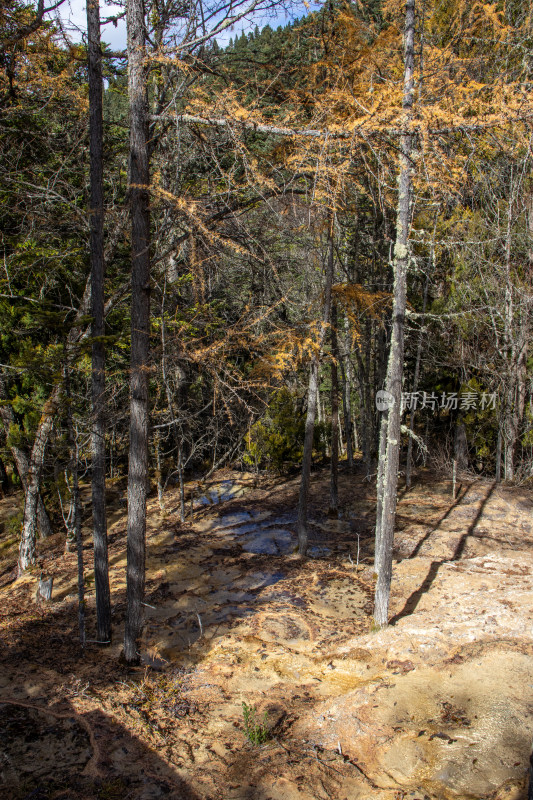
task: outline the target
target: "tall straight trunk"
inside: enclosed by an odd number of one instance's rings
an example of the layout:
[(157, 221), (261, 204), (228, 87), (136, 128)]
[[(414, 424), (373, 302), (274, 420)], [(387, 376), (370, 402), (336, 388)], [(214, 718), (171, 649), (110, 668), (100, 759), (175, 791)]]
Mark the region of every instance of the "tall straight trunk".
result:
[(148, 107), (145, 56), (145, 29), (143, 0), (128, 0), (127, 9), (128, 90), (130, 115), (130, 186), (129, 190), (132, 228), (131, 328), (130, 425), (128, 486), (127, 555), (127, 603), (124, 648), (125, 661), (131, 664), (139, 661), (138, 645), (143, 623), (142, 605), (145, 581), (145, 554), (146, 502), (148, 483), (148, 441), (149, 403), (148, 380), (150, 350), (149, 345), (150, 285), (150, 251), (149, 167), (148, 150)]
[(72, 410), (72, 397), (70, 389), (70, 379), (69, 368), (65, 366), (64, 376), (67, 404), (67, 424), (70, 455), (70, 472), (72, 480), (72, 526), (73, 538), (76, 542), (77, 556), (78, 588), (78, 621), (81, 650), (85, 648), (86, 639), (85, 622), (84, 571), (83, 558), (83, 548), (81, 518), (81, 511), (79, 487), (79, 472), (78, 467), (79, 459), (78, 442), (74, 428)]
[(400, 140), (400, 165), (394, 257), (394, 293), (391, 337), (385, 390), (393, 397), (393, 402), (385, 413), (381, 428), (380, 459), (381, 481), (378, 474), (378, 512), (376, 522), (375, 570), (377, 574), (374, 611), (374, 623), (378, 626), (387, 625), (392, 569), (392, 560), (398, 477), (401, 415), (401, 394), (403, 371), (405, 314), (406, 306), (407, 272), (409, 257), (408, 245), (410, 216), (412, 136), (409, 129), (412, 115), (413, 95), (415, 0), (406, 0), (404, 47), (404, 88), (403, 103), (405, 128)]
[[(511, 184), (508, 205), (506, 243), (506, 287), (505, 291), (503, 353), (507, 368), (505, 379), (506, 388), (505, 395), (503, 427), (504, 471), (505, 479), (510, 481), (514, 479), (515, 471), (514, 462), (525, 405), (530, 319), (530, 305), (525, 296), (520, 293), (515, 297), (512, 276), (512, 232), (514, 192), (513, 187), (513, 178), (511, 172)], [(529, 218), (528, 225), (532, 224)]]
[(298, 549), (300, 556), (304, 557), (307, 552), (308, 541), (307, 520), (307, 509), (309, 493), (314, 428), (317, 408), (319, 367), (322, 349), (326, 332), (330, 317), (331, 299), (331, 291), (333, 279), (334, 264), (333, 241), (333, 223), (331, 219), (328, 241), (328, 252), (323, 314), (317, 351), (311, 362), (308, 392), (307, 408), (301, 478), (299, 496), (297, 528), (298, 540)]
[(351, 397), (351, 386), (352, 380), (351, 364), (349, 355), (350, 351), (350, 344), (349, 321), (347, 315), (345, 319), (346, 333), (346, 357), (340, 361), (341, 367), (342, 391), (343, 414), (345, 428), (346, 448), (347, 462), (350, 472), (353, 468), (353, 441), (352, 420)]
[(111, 641), (111, 611), (109, 577), (105, 488), (105, 348), (103, 340), (105, 331), (104, 308), (104, 279), (105, 273), (104, 250), (103, 154), (102, 58), (101, 53), (99, 0), (87, 0), (89, 101), (90, 196), (90, 250), (91, 272), (92, 338), (92, 506), (97, 627), (97, 640), (102, 643)]
[(24, 513), (19, 552), (18, 569), (20, 574), (35, 562), (35, 550), (39, 488), (46, 447), (52, 429), (55, 416), (59, 403), (61, 389), (57, 385), (43, 407), (29, 462), (27, 484), (25, 495)]
[(337, 514), (338, 510), (338, 472), (339, 450), (339, 412), (338, 381), (338, 340), (337, 327), (338, 323), (337, 304), (333, 300), (331, 311), (331, 353), (332, 357), (331, 366), (331, 459), (330, 482), (330, 500), (329, 509), (332, 514)]

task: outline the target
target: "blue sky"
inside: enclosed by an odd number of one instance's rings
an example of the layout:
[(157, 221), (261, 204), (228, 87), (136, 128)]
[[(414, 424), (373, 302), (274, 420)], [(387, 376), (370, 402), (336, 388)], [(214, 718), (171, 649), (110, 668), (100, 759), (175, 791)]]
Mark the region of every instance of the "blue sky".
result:
[[(308, 13), (305, 3), (301, 0), (295, 0), (288, 4), (288, 11), (281, 10), (274, 16), (261, 12), (238, 22), (233, 29), (228, 29), (217, 39), (220, 45), (224, 46), (231, 38), (254, 29), (255, 25), (262, 27), (268, 23), (273, 27), (285, 24), (292, 19), (301, 17)], [(86, 8), (84, 0), (66, 0), (60, 8), (60, 15), (72, 39), (80, 41), (86, 29)], [(109, 44), (113, 50), (123, 50), (126, 45), (126, 27), (125, 20), (119, 20), (116, 28), (111, 22), (102, 28), (102, 40)], [(121, 13), (123, 8), (112, 3), (111, 1), (101, 0), (101, 19)], [(312, 2), (313, 8), (318, 8), (322, 3)]]

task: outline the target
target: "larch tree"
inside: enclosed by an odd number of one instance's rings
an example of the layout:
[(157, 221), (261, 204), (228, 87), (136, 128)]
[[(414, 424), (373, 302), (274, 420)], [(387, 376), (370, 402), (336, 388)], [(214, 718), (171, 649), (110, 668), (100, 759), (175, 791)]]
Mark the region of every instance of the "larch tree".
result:
[[(145, 565), (146, 502), (148, 486), (150, 336), (150, 156), (158, 139), (156, 127), (162, 109), (171, 104), (173, 86), (178, 87), (173, 102), (187, 84), (180, 69), (180, 58), (194, 62), (208, 42), (243, 18), (262, 7), (275, 5), (271, 0), (242, 0), (235, 3), (222, 0), (208, 6), (201, 3), (193, 10), (186, 5), (177, 4), (153, 15), (155, 51), (150, 57), (147, 52), (147, 11), (142, 0), (127, 0), (128, 95), (130, 122), (129, 185), (132, 260), (131, 301), (130, 420), (128, 482), (127, 606), (124, 645), (124, 658), (128, 664), (139, 660), (139, 643), (143, 622), (142, 604), (144, 593)], [(149, 116), (148, 91), (148, 77), (151, 67), (158, 76), (156, 83), (156, 114)], [(167, 66), (165, 81), (159, 65)], [(159, 91), (160, 84), (169, 91)]]
[(415, 0), (407, 0), (405, 14), (404, 45), (404, 92), (403, 96), (404, 128), (400, 140), (400, 165), (396, 221), (396, 238), (393, 257), (394, 285), (391, 334), (384, 399), (386, 406), (381, 425), (377, 489), (377, 504), (375, 548), (375, 571), (377, 575), (374, 611), (374, 623), (380, 627), (388, 624), (388, 610), (392, 572), (392, 565), (401, 429), (401, 402), (404, 350), (404, 336), (407, 290), (407, 272), (409, 261), (409, 243), (412, 184), (413, 137), (410, 129), (412, 118), (414, 90), (415, 12)]
[(127, 545), (127, 606), (124, 645), (124, 657), (128, 663), (135, 663), (139, 660), (138, 641), (142, 627), (142, 603), (144, 595), (145, 564), (146, 501), (148, 486), (148, 441), (149, 401), (148, 396), (150, 347), (149, 342), (150, 310), (150, 238), (148, 120), (147, 74), (144, 3), (140, 0), (128, 0), (127, 9), (128, 83), (130, 118), (130, 147), (129, 168), (132, 264), (131, 281), (130, 434), (129, 447)]
[(104, 251), (103, 145), (103, 87), (99, 0), (87, 0), (89, 116), (90, 202), (89, 216), (90, 222), (91, 297), (92, 319), (91, 335), (92, 339), (92, 507), (96, 604), (97, 612), (97, 640), (105, 644), (111, 640), (111, 613), (108, 558), (105, 484), (106, 462), (105, 433), (105, 348), (103, 339), (105, 332), (104, 305), (104, 278), (105, 274)]

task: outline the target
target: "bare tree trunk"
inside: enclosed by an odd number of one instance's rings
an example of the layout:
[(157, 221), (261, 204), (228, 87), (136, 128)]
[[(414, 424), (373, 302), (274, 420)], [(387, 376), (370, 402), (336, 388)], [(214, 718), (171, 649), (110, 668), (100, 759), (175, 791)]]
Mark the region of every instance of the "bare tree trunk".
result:
[(394, 256), (394, 294), (392, 318), (392, 329), (386, 383), (386, 389), (391, 401), (381, 428), (380, 456), (382, 479), (378, 484), (378, 513), (376, 523), (375, 571), (377, 575), (374, 611), (374, 624), (379, 627), (387, 625), (392, 569), (394, 530), (397, 495), (401, 416), (401, 394), (403, 371), (405, 314), (406, 306), (407, 272), (409, 257), (408, 247), (410, 218), (412, 138), (409, 128), (412, 115), (413, 93), (415, 0), (407, 0), (406, 5), (404, 39), (404, 59), (405, 65), (403, 107), (405, 115), (405, 128), (400, 140), (400, 168)]
[(457, 464), (457, 468), (462, 471), (468, 469), (468, 444), (466, 428), (461, 418), (456, 425), (454, 441), (454, 459)]
[(44, 405), (33, 445), (29, 463), (27, 486), (25, 496), (24, 514), (19, 552), (18, 569), (19, 575), (35, 562), (35, 550), (37, 514), (40, 480), (46, 447), (53, 425), (54, 418), (59, 404), (60, 388), (58, 384)]
[(512, 239), (512, 220), (514, 196), (513, 179), (511, 174), (511, 182), (508, 205), (506, 241), (506, 279), (504, 325), (504, 356), (507, 366), (503, 429), (504, 473), (506, 480), (514, 480), (514, 470), (515, 452), (524, 412), (527, 372), (527, 357), (529, 341), (530, 310), (528, 300), (521, 291), (514, 300), (511, 253)]
[(149, 205), (148, 108), (145, 57), (145, 24), (142, 0), (129, 0), (127, 7), (128, 90), (130, 114), (130, 200), (132, 227), (132, 294), (131, 317), (130, 437), (128, 487), (127, 561), (127, 604), (124, 645), (124, 656), (127, 663), (133, 664), (139, 661), (138, 645), (143, 623), (142, 605), (145, 581), (145, 547), (148, 450), (149, 397), (148, 388), (149, 356), (150, 272), (150, 214)]
[(102, 643), (111, 641), (111, 612), (109, 578), (105, 483), (105, 347), (103, 339), (105, 332), (104, 307), (104, 279), (105, 273), (104, 250), (103, 154), (102, 65), (100, 30), (99, 0), (87, 0), (89, 101), (90, 189), (90, 258), (91, 262), (92, 348), (92, 504), (97, 629), (97, 640)]
[(351, 397), (351, 364), (349, 356), (350, 348), (349, 323), (348, 317), (346, 315), (346, 340), (345, 344), (346, 352), (346, 356), (340, 362), (341, 368), (343, 412), (345, 432), (347, 461), (349, 471), (353, 470), (353, 441), (352, 420)]
[(332, 220), (330, 226), (323, 317), (320, 330), (317, 352), (311, 363), (308, 393), (307, 409), (300, 489), (299, 496), (297, 530), (298, 536), (298, 548), (300, 556), (305, 557), (307, 550), (308, 542), (307, 519), (307, 508), (309, 493), (314, 427), (317, 407), (319, 366), (323, 344), (330, 317), (331, 299), (331, 290), (333, 278), (334, 262), (332, 227)]
[(338, 322), (337, 305), (333, 300), (331, 311), (331, 353), (332, 357), (331, 366), (331, 463), (330, 486), (330, 500), (329, 509), (330, 513), (336, 515), (338, 512), (338, 472), (339, 450), (339, 409), (338, 386), (338, 341), (337, 326)]
[(70, 384), (70, 377), (68, 367), (64, 371), (64, 376), (67, 400), (67, 423), (70, 454), (70, 471), (72, 478), (72, 529), (73, 537), (76, 541), (77, 553), (78, 589), (78, 618), (80, 642), (82, 651), (85, 647), (86, 640), (85, 623), (84, 573), (83, 556), (83, 548), (78, 468), (79, 456), (77, 436), (74, 428), (72, 412)]

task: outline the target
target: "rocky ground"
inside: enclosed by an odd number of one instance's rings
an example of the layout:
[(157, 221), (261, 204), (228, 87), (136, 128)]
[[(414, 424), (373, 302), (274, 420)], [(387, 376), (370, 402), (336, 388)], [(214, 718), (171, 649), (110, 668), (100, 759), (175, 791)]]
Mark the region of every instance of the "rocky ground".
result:
[[(372, 555), (375, 489), (361, 474), (341, 474), (340, 519), (327, 518), (328, 474), (318, 469), (312, 483), (310, 558), (303, 563), (294, 555), (298, 481), (255, 480), (251, 475), (225, 473), (196, 495), (194, 521), (179, 524), (175, 492), (167, 493), (164, 512), (153, 499), (149, 506), (146, 614), (142, 667), (132, 671), (119, 664), (125, 597), (125, 507), (120, 492), (111, 493), (110, 556), (115, 638), (110, 648), (89, 642), (83, 657), (77, 644), (76, 555), (64, 553), (61, 533), (40, 545), (40, 565), (30, 574), (16, 580), (16, 536), (7, 521), (0, 539), (0, 796), (16, 800), (193, 798), (235, 800), (375, 799), (522, 798), (533, 733), (533, 520), (531, 491), (464, 478), (453, 501), (450, 483), (423, 472), (409, 493), (402, 492), (398, 509), (391, 626), (380, 632), (371, 632), (373, 584)], [(34, 594), (40, 569), (55, 577), (53, 599), (49, 605), (35, 603)], [(87, 527), (88, 636), (94, 638), (94, 602), (89, 531)], [(4, 520), (15, 513), (18, 498), (9, 497), (0, 509)], [(252, 743), (246, 735), (243, 704), (256, 711), (249, 723), (251, 739), (267, 741)]]

